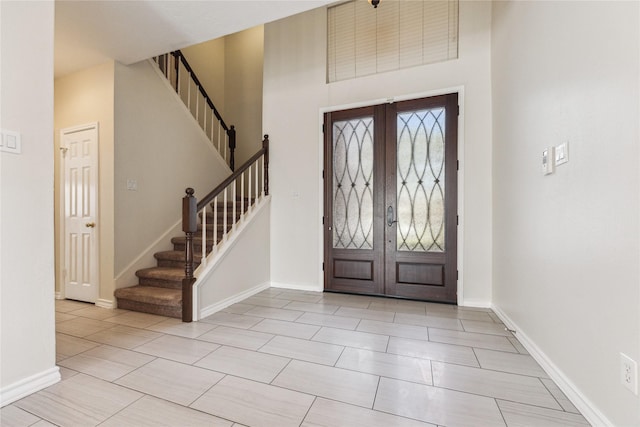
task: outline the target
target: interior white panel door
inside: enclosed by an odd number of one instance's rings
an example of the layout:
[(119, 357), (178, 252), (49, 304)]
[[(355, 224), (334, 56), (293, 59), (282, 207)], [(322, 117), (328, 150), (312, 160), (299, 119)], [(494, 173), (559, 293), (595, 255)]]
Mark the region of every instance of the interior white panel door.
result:
[(98, 264), (98, 235), (99, 225), (97, 220), (98, 198), (98, 131), (97, 124), (62, 130), (61, 140), (64, 162), (65, 241), (65, 298), (89, 302), (95, 302), (98, 296), (99, 283)]

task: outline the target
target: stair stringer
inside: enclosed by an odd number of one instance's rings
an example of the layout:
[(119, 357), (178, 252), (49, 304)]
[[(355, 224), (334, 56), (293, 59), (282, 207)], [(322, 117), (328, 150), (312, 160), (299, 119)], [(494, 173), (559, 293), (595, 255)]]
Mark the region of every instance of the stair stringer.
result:
[[(206, 260), (196, 270), (194, 275), (197, 279), (194, 285), (193, 300), (193, 321), (198, 320), (208, 316), (265, 289), (270, 287), (270, 213), (271, 195), (261, 198), (236, 226), (216, 248), (207, 256)], [(223, 286), (220, 282), (226, 282)]]
[(156, 264), (156, 260), (154, 254), (158, 252), (169, 250), (174, 246), (171, 243), (171, 237), (177, 236), (182, 233), (182, 219), (179, 219), (175, 224), (168, 229), (155, 241), (144, 250), (119, 273), (115, 279), (115, 289), (132, 286), (131, 283), (137, 282), (136, 271), (143, 269)]

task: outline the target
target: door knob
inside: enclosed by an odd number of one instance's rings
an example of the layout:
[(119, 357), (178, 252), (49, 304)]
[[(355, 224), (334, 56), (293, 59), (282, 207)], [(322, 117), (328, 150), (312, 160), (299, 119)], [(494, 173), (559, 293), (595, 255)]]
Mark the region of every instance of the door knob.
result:
[(89, 228), (94, 228), (96, 224), (94, 223), (96, 222), (89, 222), (91, 223), (86, 223), (85, 226)]

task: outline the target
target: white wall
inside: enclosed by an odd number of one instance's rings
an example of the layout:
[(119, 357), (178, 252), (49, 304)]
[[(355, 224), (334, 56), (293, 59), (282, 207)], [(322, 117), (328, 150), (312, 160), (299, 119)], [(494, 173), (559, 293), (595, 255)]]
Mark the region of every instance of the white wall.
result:
[(60, 172), (61, 158), (59, 150), (60, 131), (66, 128), (94, 122), (98, 122), (99, 136), (99, 214), (97, 218), (98, 227), (100, 280), (99, 285), (99, 298), (107, 303), (113, 300), (114, 284), (114, 182), (114, 61), (109, 62), (61, 77), (55, 80), (54, 113), (55, 137), (56, 144), (54, 149), (55, 171), (55, 204), (56, 268), (56, 291), (60, 291), (64, 279), (62, 275), (60, 246), (58, 225), (65, 219), (60, 214)]
[[(526, 336), (562, 377), (592, 408), (585, 411), (595, 425), (611, 424), (621, 426), (640, 425), (640, 400), (619, 383), (620, 351), (640, 362), (639, 257), (639, 83), (640, 19), (638, 2), (499, 2), (494, 4), (492, 54), (494, 146), (493, 171), (494, 216), (493, 251), (494, 305), (511, 320), (521, 336)], [(542, 176), (540, 155), (545, 147), (569, 141), (569, 162), (559, 167), (554, 175)]]
[(4, 2), (0, 3), (0, 86), (2, 93), (0, 104), (0, 128), (20, 132), (22, 140), (22, 155), (0, 153), (0, 180), (2, 184), (0, 200), (0, 272), (0, 355), (0, 399), (2, 405), (60, 380), (58, 369), (55, 365), (54, 299), (53, 158), (53, 37), (54, 2)]
[(321, 165), (322, 159), (321, 112), (349, 105), (380, 102), (392, 97), (417, 97), (463, 88), (460, 101), (461, 106), (459, 155), (461, 170), (459, 185), (461, 197), (459, 205), (462, 239), (459, 248), (460, 277), (464, 292), (464, 304), (490, 305), (491, 297), (491, 127), (490, 44), (491, 6), (490, 2), (475, 1), (460, 3), (459, 59), (330, 84), (326, 84), (326, 9), (319, 9), (265, 25), (265, 44), (263, 126), (271, 141), (272, 245), (271, 279), (276, 284), (317, 290), (322, 289), (321, 202)]
[(198, 318), (205, 317), (225, 307), (241, 300), (259, 291), (269, 287), (270, 267), (269, 263), (270, 255), (270, 200), (267, 199), (247, 222), (239, 227), (239, 231), (227, 245), (224, 251), (214, 260), (209, 268), (203, 267), (202, 271), (196, 271), (196, 276), (200, 278), (194, 291), (198, 296), (197, 309), (200, 314)]
[[(116, 63), (115, 72), (115, 192), (115, 271), (118, 276), (161, 236), (181, 219), (181, 201), (187, 187), (193, 187), (197, 198), (202, 198), (231, 173), (229, 169), (178, 97), (170, 88), (168, 82), (159, 76), (150, 62), (145, 61), (128, 66)], [(127, 179), (137, 180), (137, 191), (127, 191)], [(132, 276), (133, 283), (118, 281), (118, 286), (130, 286), (138, 284)], [(169, 238), (165, 244), (170, 248)]]

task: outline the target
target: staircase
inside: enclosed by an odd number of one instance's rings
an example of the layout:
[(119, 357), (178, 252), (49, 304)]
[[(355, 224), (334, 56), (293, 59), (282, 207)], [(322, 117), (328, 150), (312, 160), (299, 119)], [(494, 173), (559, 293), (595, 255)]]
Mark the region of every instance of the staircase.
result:
[(236, 224), (246, 220), (268, 198), (268, 179), (269, 147), (268, 135), (264, 135), (261, 148), (239, 168), (235, 167), (236, 132), (234, 126), (227, 126), (180, 50), (153, 58), (160, 72), (168, 80), (171, 87), (192, 114), (196, 124), (201, 128), (232, 171), (231, 175), (198, 202), (191, 187), (186, 190), (187, 195), (182, 200), (182, 229), (186, 235), (172, 238), (173, 250), (155, 253), (156, 266), (136, 271), (138, 284), (130, 287), (117, 289), (114, 293), (118, 308), (177, 318), (185, 322), (192, 322), (194, 300), (197, 305), (197, 296), (192, 293), (197, 280), (193, 273), (201, 263), (211, 261), (212, 269), (223, 246), (237, 230)]
[[(185, 276), (186, 252), (186, 239), (183, 235), (171, 239), (173, 250), (154, 253), (157, 262), (157, 266), (139, 270), (135, 273), (139, 280), (138, 285), (126, 288), (116, 289), (115, 294), (118, 308), (177, 318), (182, 318), (182, 283)], [(233, 217), (233, 201), (228, 201), (225, 208), (224, 202), (217, 202), (216, 215), (218, 219), (214, 220), (214, 207), (211, 203), (211, 210), (207, 210), (205, 220), (207, 232), (205, 251), (207, 255), (211, 252), (214, 246), (213, 231), (214, 221), (217, 225), (216, 244), (220, 243), (225, 236), (224, 220), (226, 215), (227, 223), (226, 232), (229, 232), (242, 216), (240, 206), (244, 206), (245, 214), (255, 200), (246, 198), (241, 205), (239, 198), (236, 202), (236, 210), (235, 221)], [(202, 231), (202, 214), (200, 214), (198, 228), (193, 239), (194, 251), (194, 268), (200, 265), (202, 258), (202, 248), (203, 244)]]

